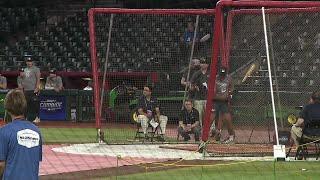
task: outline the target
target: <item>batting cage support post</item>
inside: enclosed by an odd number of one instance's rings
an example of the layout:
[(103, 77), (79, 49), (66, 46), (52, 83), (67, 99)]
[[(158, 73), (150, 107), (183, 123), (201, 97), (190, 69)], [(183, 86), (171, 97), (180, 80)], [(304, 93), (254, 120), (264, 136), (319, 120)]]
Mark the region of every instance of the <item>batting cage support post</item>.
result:
[(274, 158), (277, 160), (284, 160), (286, 155), (285, 154), (285, 146), (279, 144), (278, 128), (277, 124), (276, 113), (275, 107), (273, 87), (272, 76), (270, 61), (269, 50), (268, 40), (266, 22), (265, 9), (266, 8), (262, 7), (263, 26), (264, 30), (265, 44), (267, 58), (268, 66), (269, 81), (270, 85), (270, 89), (272, 104), (273, 116), (275, 129), (276, 139), (276, 143), (278, 144), (274, 145), (273, 151), (274, 149)]

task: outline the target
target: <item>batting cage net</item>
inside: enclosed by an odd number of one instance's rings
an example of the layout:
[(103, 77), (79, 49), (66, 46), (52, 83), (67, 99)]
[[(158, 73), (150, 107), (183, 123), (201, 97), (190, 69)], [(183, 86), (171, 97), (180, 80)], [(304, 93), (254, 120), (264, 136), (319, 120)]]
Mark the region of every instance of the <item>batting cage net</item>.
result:
[[(91, 33), (91, 48), (95, 48), (95, 59), (97, 63), (97, 71), (95, 75), (99, 74), (98, 85), (103, 88), (98, 89), (99, 97), (106, 96), (109, 100), (97, 103), (102, 108), (101, 119), (96, 118), (97, 126), (104, 131), (105, 141), (109, 143), (134, 143), (184, 142), (183, 136), (178, 135), (178, 124), (184, 100), (188, 99), (190, 82), (194, 72), (200, 69), (200, 61), (209, 62), (211, 58), (214, 15), (214, 10), (143, 10), (121, 9), (98, 9), (92, 9), (89, 15), (89, 21)], [(199, 127), (196, 139), (198, 143), (201, 135)], [(152, 95), (152, 99), (146, 99), (148, 92)], [(155, 110), (160, 107), (160, 116)], [(150, 116), (147, 115), (148, 111), (152, 111)], [(140, 107), (143, 112), (139, 112)], [(90, 14), (92, 18), (90, 23)]]
[[(244, 142), (264, 143), (273, 141), (274, 129), (272, 103), (272, 99), (270, 91), (270, 81), (269, 77), (271, 72), (271, 79), (277, 123), (280, 131), (288, 129), (292, 125), (287, 122), (288, 115), (298, 113), (303, 105), (307, 104), (313, 92), (319, 88), (318, 83), (319, 75), (317, 69), (319, 49), (319, 33), (317, 29), (313, 28), (318, 22), (318, 13), (319, 9), (315, 8), (295, 9), (277, 9), (274, 8), (265, 10), (265, 18), (266, 32), (264, 32), (262, 10), (245, 9), (230, 11), (228, 16), (227, 35), (226, 41), (231, 75), (233, 77), (235, 86), (234, 90), (232, 103), (234, 115), (234, 123), (240, 126), (250, 124), (256, 127), (250, 127), (258, 133), (269, 132), (264, 134), (254, 135), (254, 133), (250, 135), (249, 139), (244, 137), (237, 140)], [(266, 51), (266, 39), (268, 46), (269, 58)], [(268, 58), (270, 62), (270, 69), (268, 69)]]
[[(312, 93), (319, 90), (318, 82), (319, 46), (319, 33), (316, 27), (318, 23), (319, 7), (305, 8), (309, 6), (319, 6), (319, 4), (309, 3), (291, 3), (275, 2), (270, 4), (258, 2), (221, 2), (216, 9), (215, 30), (223, 27), (225, 31), (215, 31), (213, 49), (213, 54), (209, 84), (202, 139), (207, 142), (207, 150), (213, 155), (235, 155), (239, 156), (250, 155), (270, 155), (274, 152), (273, 145), (285, 145), (286, 157), (290, 156), (294, 145), (299, 151), (303, 149), (292, 141), (291, 136), (292, 126), (295, 122), (293, 116), (299, 116), (303, 106), (310, 103)], [(223, 74), (228, 74), (232, 82), (228, 89), (228, 110), (225, 110), (220, 98), (224, 81)], [(310, 143), (310, 154), (317, 154), (317, 143)], [(211, 115), (214, 114), (216, 125), (214, 129), (211, 124)], [(219, 48), (223, 50), (224, 58), (219, 60)], [(219, 20), (223, 13), (225, 18)], [(224, 144), (233, 144), (228, 147)], [(221, 32), (226, 32), (224, 36)], [(213, 98), (213, 102), (208, 101)], [(213, 107), (214, 111), (210, 112)]]
[[(273, 155), (273, 144), (280, 144), (290, 146), (290, 130), (292, 125), (286, 120), (290, 113), (297, 116), (303, 105), (307, 104), (312, 93), (319, 88), (319, 61), (320, 36), (316, 28), (319, 20), (318, 7), (303, 8), (277, 5), (263, 10), (256, 7), (251, 8), (224, 8), (217, 18), (215, 10), (139, 10), (117, 9), (92, 9), (89, 13), (91, 55), (95, 86), (96, 125), (99, 130), (100, 139), (111, 144), (154, 144), (163, 143), (163, 147), (176, 149), (203, 150), (214, 156), (256, 156)], [(101, 101), (101, 97), (107, 97), (107, 100)], [(186, 107), (191, 103), (191, 111)]]

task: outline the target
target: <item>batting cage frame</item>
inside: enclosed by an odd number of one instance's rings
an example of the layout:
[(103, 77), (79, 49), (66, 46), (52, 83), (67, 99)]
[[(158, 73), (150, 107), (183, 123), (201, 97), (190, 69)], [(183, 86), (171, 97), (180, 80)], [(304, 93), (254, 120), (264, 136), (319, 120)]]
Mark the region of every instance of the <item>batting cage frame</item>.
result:
[[(100, 88), (102, 88), (99, 83), (99, 79), (102, 75), (102, 72), (98, 72), (97, 44), (96, 39), (96, 34), (95, 15), (100, 14), (131, 14), (162, 15), (211, 15), (215, 15), (215, 9), (198, 10), (200, 9), (130, 9), (108, 8), (91, 8), (88, 12), (89, 29), (90, 43), (90, 51), (91, 57), (92, 71), (94, 91), (95, 120), (97, 131), (97, 135), (99, 142), (102, 142), (103, 137), (102, 129), (101, 120), (102, 120), (101, 116), (102, 110), (101, 111), (102, 106), (101, 93)], [(111, 19), (110, 21), (110, 27), (112, 27)], [(108, 45), (110, 45), (110, 40), (108, 40)], [(105, 71), (103, 77), (105, 80)], [(109, 34), (110, 36), (110, 31)]]

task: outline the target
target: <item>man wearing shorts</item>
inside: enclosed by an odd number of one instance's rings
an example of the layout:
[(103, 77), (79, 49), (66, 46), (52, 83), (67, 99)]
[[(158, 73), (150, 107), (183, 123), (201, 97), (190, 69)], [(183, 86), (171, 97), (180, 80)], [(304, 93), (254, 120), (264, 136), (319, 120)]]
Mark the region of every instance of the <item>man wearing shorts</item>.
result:
[[(223, 67), (222, 66), (217, 77), (215, 91), (216, 89), (216, 94), (214, 98), (214, 105), (213, 112), (215, 119), (218, 119), (217, 125), (217, 129), (216, 130), (212, 130), (212, 132), (215, 137), (216, 141), (220, 142), (222, 126), (224, 121), (227, 123), (228, 133), (229, 133), (229, 137), (226, 141), (222, 142), (227, 144), (231, 143), (234, 143), (235, 133), (233, 127), (232, 121), (232, 117), (230, 111), (230, 96), (233, 88), (232, 87), (231, 77), (227, 74), (227, 68)], [(214, 124), (216, 122), (213, 122), (213, 126)]]

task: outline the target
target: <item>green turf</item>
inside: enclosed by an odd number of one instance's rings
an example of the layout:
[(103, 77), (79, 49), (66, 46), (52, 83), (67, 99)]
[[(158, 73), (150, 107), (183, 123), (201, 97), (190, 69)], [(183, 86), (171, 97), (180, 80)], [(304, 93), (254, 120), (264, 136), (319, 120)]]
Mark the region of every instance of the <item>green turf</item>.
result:
[[(97, 130), (94, 128), (40, 128), (43, 137), (43, 141), (45, 144), (76, 143), (90, 143), (97, 142)], [(105, 141), (109, 142), (110, 143), (127, 143), (131, 142), (134, 138), (136, 133), (135, 129), (119, 128), (111, 128), (109, 129), (105, 129)], [(174, 138), (166, 138), (166, 142), (171, 142), (176, 141)]]
[[(40, 128), (43, 137), (44, 143), (48, 144), (51, 143), (84, 143), (97, 142), (97, 130), (94, 128)], [(128, 137), (134, 137), (134, 133), (135, 133), (134, 129), (125, 129), (113, 128), (111, 129), (105, 130), (105, 133), (106, 141), (110, 141), (112, 139), (113, 142), (122, 142), (127, 141)]]
[[(114, 177), (107, 177), (103, 179), (131, 180), (150, 180), (148, 179), (157, 180), (166, 180), (170, 179), (179, 180), (246, 180), (270, 180), (274, 179), (289, 180), (294, 180), (309, 179), (307, 180), (319, 179), (320, 175), (320, 171), (319, 170), (320, 166), (320, 162), (277, 162), (274, 164), (274, 162), (259, 162), (237, 163), (237, 162), (231, 165), (214, 165), (210, 167), (195, 167), (179, 169), (161, 171), (157, 172), (148, 172), (130, 175)], [(275, 172), (274, 170), (274, 166), (275, 164)], [(301, 169), (307, 169), (304, 171)]]

